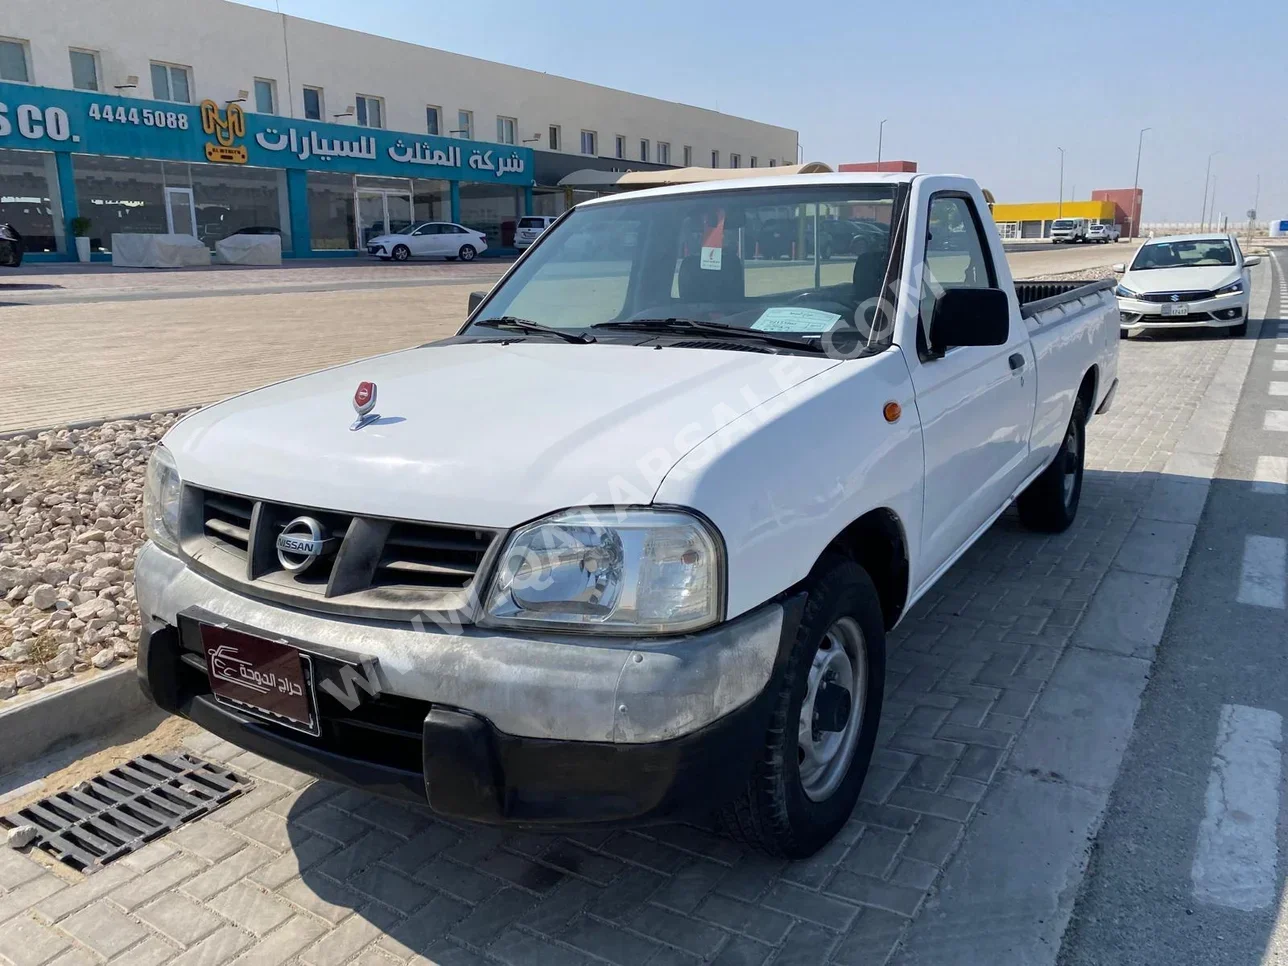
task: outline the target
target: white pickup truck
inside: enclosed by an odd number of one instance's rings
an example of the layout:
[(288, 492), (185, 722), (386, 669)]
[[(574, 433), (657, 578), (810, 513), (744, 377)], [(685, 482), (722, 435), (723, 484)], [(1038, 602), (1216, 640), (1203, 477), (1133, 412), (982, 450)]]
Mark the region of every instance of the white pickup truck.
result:
[[(829, 840), (852, 812), (874, 748), (882, 703), (886, 633), (1013, 501), (1024, 524), (1049, 533), (1069, 527), (1080, 503), (1086, 422), (1109, 406), (1117, 386), (1118, 314), (1111, 283), (1013, 283), (982, 192), (960, 176), (836, 174), (705, 183), (608, 197), (576, 206), (535, 242), (489, 293), (472, 295), (469, 319), (454, 337), (277, 383), (193, 413), (171, 430), (149, 463), (145, 517), (151, 539), (136, 560), (136, 593), (147, 624), (138, 655), (142, 687), (159, 706), (289, 767), (419, 802), (448, 817), (546, 827), (647, 823), (715, 811), (732, 834), (780, 856), (806, 857)], [(816, 257), (829, 221), (856, 218), (880, 226), (854, 254)], [(788, 222), (807, 258), (771, 258), (758, 239)]]

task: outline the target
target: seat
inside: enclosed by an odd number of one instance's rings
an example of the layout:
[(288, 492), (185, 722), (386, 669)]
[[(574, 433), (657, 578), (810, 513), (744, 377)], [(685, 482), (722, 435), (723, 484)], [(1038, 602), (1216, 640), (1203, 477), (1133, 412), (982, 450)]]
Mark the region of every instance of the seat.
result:
[(719, 270), (703, 269), (700, 263), (700, 257), (696, 255), (687, 256), (681, 262), (678, 275), (678, 287), (679, 297), (683, 302), (702, 303), (715, 303), (744, 300), (745, 294), (744, 266), (741, 258), (725, 250), (722, 254), (722, 263)]

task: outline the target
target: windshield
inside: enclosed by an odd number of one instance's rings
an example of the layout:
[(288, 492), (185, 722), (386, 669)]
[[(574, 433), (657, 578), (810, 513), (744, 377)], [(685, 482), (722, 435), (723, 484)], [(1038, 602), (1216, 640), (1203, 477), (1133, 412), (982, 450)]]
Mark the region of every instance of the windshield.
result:
[(539, 217), (522, 217), (518, 223), (518, 227), (523, 228), (538, 228), (543, 226), (543, 219)]
[(872, 319), (888, 262), (896, 186), (858, 184), (729, 190), (622, 200), (575, 209), (558, 227), (544, 234), (535, 249), (482, 307), (479, 320), (511, 317), (563, 329), (583, 329), (609, 321), (685, 319), (765, 332), (809, 336)]
[(1197, 240), (1155, 242), (1145, 245), (1138, 253), (1131, 266), (1131, 271), (1172, 268), (1226, 266), (1235, 266), (1234, 252), (1227, 239), (1201, 239)]
[(1067, 229), (1075, 227), (1075, 222), (1071, 220), (1057, 220), (1052, 223), (1052, 229)]

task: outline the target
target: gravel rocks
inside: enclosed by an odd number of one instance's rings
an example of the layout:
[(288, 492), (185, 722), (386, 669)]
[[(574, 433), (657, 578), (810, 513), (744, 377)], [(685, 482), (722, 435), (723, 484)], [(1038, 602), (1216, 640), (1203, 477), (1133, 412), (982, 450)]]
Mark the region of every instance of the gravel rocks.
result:
[(103, 669), (133, 659), (141, 628), (132, 583), (133, 560), (143, 540), (142, 501), (146, 463), (153, 446), (180, 416), (170, 412), (139, 420), (118, 420), (89, 429), (65, 429), (0, 439), (0, 701), (90, 669)]

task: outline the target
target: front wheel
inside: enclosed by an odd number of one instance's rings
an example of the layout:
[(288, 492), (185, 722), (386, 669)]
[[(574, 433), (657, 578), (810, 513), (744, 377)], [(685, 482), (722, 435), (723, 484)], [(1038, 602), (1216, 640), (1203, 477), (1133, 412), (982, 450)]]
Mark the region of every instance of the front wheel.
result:
[(463, 245), (459, 250), (458, 255), (461, 261), (471, 261), (476, 257), (476, 249), (470, 245)]
[(401, 262), (409, 259), (411, 253), (409, 247), (400, 243), (394, 247), (391, 253), (393, 260)]
[(1051, 463), (1019, 496), (1017, 504), (1021, 521), (1025, 527), (1039, 532), (1056, 533), (1066, 530), (1076, 518), (1084, 472), (1086, 415), (1082, 399), (1077, 399), (1062, 444)]
[(808, 596), (792, 650), (780, 675), (771, 680), (771, 718), (755, 768), (745, 788), (718, 816), (721, 826), (731, 837), (778, 857), (800, 860), (816, 853), (847, 823), (856, 804), (875, 745), (884, 688), (885, 632), (880, 602), (870, 576), (849, 557), (830, 554), (820, 561), (808, 581)]
[(1227, 334), (1232, 337), (1242, 337), (1246, 335), (1247, 331), (1247, 323), (1246, 319), (1244, 321), (1236, 325), (1227, 328)]

